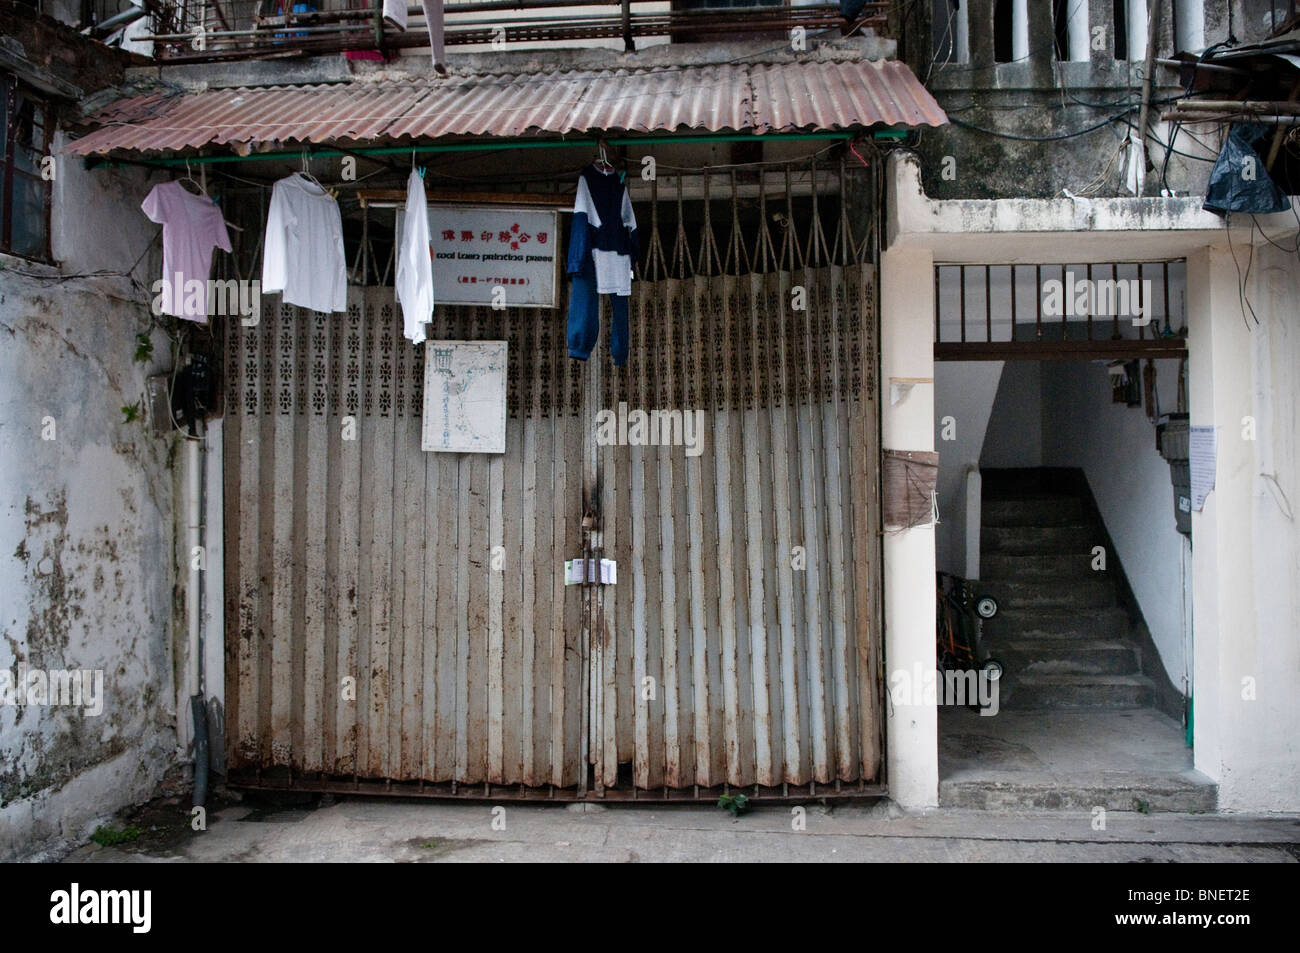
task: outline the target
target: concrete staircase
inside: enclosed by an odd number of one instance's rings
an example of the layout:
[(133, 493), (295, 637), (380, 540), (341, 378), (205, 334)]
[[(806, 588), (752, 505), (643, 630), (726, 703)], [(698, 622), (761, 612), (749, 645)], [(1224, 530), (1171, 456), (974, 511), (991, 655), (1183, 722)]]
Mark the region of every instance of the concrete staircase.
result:
[(1005, 667), (1000, 703), (1007, 710), (1129, 709), (1154, 706), (1155, 685), (1141, 673), (1137, 647), (1126, 638), (1130, 619), (1121, 607), (1113, 574), (1114, 554), (1107, 553), (1107, 571), (1093, 570), (1093, 547), (1103, 545), (1105, 537), (1077, 495), (1036, 485), (1027, 476), (987, 488), (983, 502), (980, 594), (994, 595), (1000, 606), (998, 615), (984, 624), (987, 645)]
[(1105, 545), (1106, 533), (1095, 517), (1081, 473), (1045, 470), (985, 470), (979, 594), (991, 594), (1000, 602), (998, 615), (984, 624), (987, 648), (1004, 664), (997, 715), (990, 717), (956, 706), (940, 710), (940, 803), (946, 807), (991, 810), (1057, 810), (1089, 812), (1099, 806), (1118, 811), (1215, 811), (1218, 786), (1196, 771), (1179, 722), (1158, 709), (1155, 683), (1142, 672), (1138, 643), (1130, 637), (1130, 619), (1120, 600), (1118, 558), (1107, 552), (1107, 570), (1093, 570), (1093, 547)]

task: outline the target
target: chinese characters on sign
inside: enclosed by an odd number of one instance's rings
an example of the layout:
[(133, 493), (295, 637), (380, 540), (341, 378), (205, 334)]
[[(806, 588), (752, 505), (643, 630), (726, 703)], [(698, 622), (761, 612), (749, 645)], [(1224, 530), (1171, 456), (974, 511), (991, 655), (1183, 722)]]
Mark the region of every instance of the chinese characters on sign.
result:
[(556, 252), (558, 241), (558, 212), (554, 209), (429, 205), (429, 224), (433, 258), (433, 280), (438, 305), (493, 305), (509, 307), (556, 308), (559, 261)]

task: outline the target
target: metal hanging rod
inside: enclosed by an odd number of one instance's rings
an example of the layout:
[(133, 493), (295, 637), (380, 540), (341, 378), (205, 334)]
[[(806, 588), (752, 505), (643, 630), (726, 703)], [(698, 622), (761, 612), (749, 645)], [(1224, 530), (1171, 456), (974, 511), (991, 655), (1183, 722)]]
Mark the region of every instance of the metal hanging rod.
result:
[[(186, 157), (121, 159), (87, 156), (85, 162), (87, 168), (139, 165), (159, 167), (280, 160), (301, 160), (305, 154), (309, 158), (457, 153), (514, 149), (577, 148), (595, 148), (595, 141), (582, 139), (514, 140), (427, 145), (410, 145), (311, 150), (302, 148), (240, 155), (203, 155)], [(606, 143), (617, 146), (650, 146), (670, 144), (706, 144), (710, 143), (827, 140), (848, 141), (856, 134), (847, 132), (811, 132), (780, 134), (734, 134), (652, 137), (606, 137)]]

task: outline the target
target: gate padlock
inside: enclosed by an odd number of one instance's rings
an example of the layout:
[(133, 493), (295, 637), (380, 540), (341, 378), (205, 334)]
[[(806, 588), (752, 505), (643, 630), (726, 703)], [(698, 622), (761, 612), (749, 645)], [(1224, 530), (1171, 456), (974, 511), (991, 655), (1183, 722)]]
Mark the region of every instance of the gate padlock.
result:
[(589, 508), (584, 514), (582, 518), (582, 529), (588, 531), (596, 529), (596, 518), (594, 512)]

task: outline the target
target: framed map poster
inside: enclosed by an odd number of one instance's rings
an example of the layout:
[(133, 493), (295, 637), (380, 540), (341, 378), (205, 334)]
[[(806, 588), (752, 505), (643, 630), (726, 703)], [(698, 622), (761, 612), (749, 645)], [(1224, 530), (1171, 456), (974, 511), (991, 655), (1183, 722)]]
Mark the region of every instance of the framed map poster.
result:
[(464, 341), (430, 340), (425, 342), (425, 360), (422, 429), (422, 451), (474, 453), (505, 453), (508, 341)]

